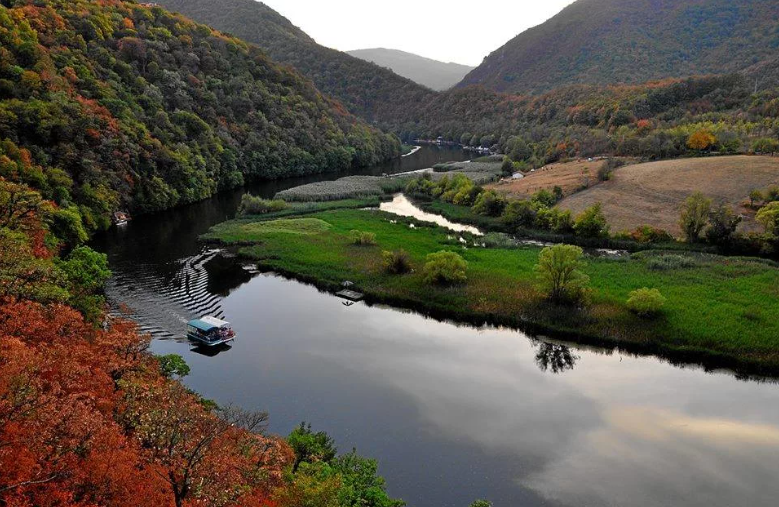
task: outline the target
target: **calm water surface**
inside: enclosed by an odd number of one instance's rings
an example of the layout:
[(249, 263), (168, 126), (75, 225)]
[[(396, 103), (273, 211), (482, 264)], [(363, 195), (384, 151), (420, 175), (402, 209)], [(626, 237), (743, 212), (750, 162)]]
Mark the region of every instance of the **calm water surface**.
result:
[[(259, 274), (197, 243), (197, 235), (234, 214), (241, 193), (236, 191), (196, 205), (135, 222), (99, 238), (95, 245), (107, 252), (115, 275), (107, 290), (113, 303), (124, 303), (144, 328), (154, 333), (153, 351), (182, 354), (193, 369), (186, 383), (209, 398), (271, 412), (271, 431), (286, 434), (303, 419), (332, 434), (345, 452), (355, 446), (360, 453), (377, 458), (392, 494), (404, 498), (411, 507), (464, 506), (477, 498), (491, 499), (497, 507), (531, 506), (775, 506), (779, 493), (779, 385), (741, 381), (726, 372), (709, 374), (696, 367), (679, 368), (652, 357), (636, 357), (536, 340), (513, 330), (460, 326), (385, 307), (351, 306), (312, 287), (269, 274)], [(231, 349), (209, 357), (196, 352), (182, 338), (185, 321), (205, 313), (220, 314), (233, 323), (239, 338)], [(425, 149), (392, 168), (376, 168), (377, 173), (416, 169), (434, 159), (465, 158), (465, 154)], [(256, 193), (268, 196), (301, 181), (274, 182), (255, 189)]]

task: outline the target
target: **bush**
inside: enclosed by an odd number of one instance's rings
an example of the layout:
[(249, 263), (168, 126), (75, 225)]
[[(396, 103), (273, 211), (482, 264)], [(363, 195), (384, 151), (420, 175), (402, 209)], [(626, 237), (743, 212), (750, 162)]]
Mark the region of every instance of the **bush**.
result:
[(694, 259), (692, 257), (673, 254), (675, 255), (666, 255), (653, 257), (649, 258), (646, 264), (648, 269), (656, 271), (662, 271), (676, 269), (682, 269), (696, 267), (699, 263)]
[(578, 246), (560, 244), (544, 248), (539, 255), (539, 263), (535, 268), (543, 283), (548, 297), (553, 301), (563, 303), (575, 303), (584, 300), (586, 296), (589, 279), (581, 270), (584, 266), (582, 260), (583, 250)]
[(742, 217), (736, 214), (730, 206), (723, 204), (709, 213), (709, 227), (706, 231), (706, 237), (709, 242), (715, 245), (723, 246), (727, 246), (731, 244), (738, 225), (742, 222)]
[(592, 206), (583, 211), (576, 219), (574, 226), (574, 230), (576, 234), (583, 237), (598, 238), (608, 237), (609, 233), (609, 227), (606, 218), (602, 211), (602, 204), (599, 201)]
[(517, 248), (517, 242), (510, 236), (508, 234), (495, 232), (489, 232), (481, 238), (482, 243), (488, 248), (507, 249)]
[(632, 240), (642, 244), (667, 243), (671, 243), (675, 241), (674, 237), (665, 230), (651, 226), (646, 225), (638, 227), (632, 232), (620, 235), (620, 238)]
[(501, 219), (505, 225), (512, 229), (533, 227), (536, 221), (536, 210), (530, 201), (514, 200), (508, 203), (503, 212)]
[(763, 225), (767, 234), (775, 237), (779, 236), (779, 202), (772, 202), (761, 209), (756, 216), (756, 220)]
[(443, 251), (427, 255), (425, 266), (423, 270), (425, 282), (430, 284), (443, 285), (453, 285), (467, 282), (466, 272), (468, 264), (461, 256), (453, 252)]
[(249, 194), (244, 194), (242, 197), (239, 209), (239, 214), (244, 215), (257, 215), (282, 211), (288, 208), (288, 204), (283, 200), (279, 199), (269, 200), (253, 196)]
[(410, 259), (408, 254), (405, 250), (402, 249), (391, 252), (387, 250), (382, 253), (384, 269), (387, 273), (394, 274), (404, 274), (411, 271)]
[(659, 315), (666, 302), (666, 298), (656, 289), (643, 288), (631, 292), (627, 301), (627, 306), (630, 311), (644, 318), (650, 318)]
[(598, 179), (602, 182), (610, 180), (612, 177), (614, 170), (623, 166), (626, 165), (625, 161), (621, 159), (610, 157), (606, 161), (601, 167), (598, 171)]
[(483, 215), (497, 217), (502, 214), (506, 206), (506, 199), (493, 190), (485, 190), (479, 194), (472, 208), (475, 213)]
[(375, 233), (367, 232), (357, 230), (353, 230), (350, 232), (350, 236), (352, 244), (359, 246), (371, 246), (376, 244), (376, 237)]
[(574, 222), (570, 210), (562, 210), (558, 208), (543, 208), (538, 210), (536, 218), (536, 226), (541, 229), (549, 230), (558, 234), (569, 234), (574, 232)]

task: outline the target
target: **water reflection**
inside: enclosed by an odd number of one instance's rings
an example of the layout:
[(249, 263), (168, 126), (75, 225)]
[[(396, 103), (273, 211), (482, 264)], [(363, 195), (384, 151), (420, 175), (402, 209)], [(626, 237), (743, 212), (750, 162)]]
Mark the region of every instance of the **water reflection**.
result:
[(457, 232), (466, 232), (478, 236), (484, 235), (478, 228), (471, 226), (455, 223), (448, 220), (442, 216), (425, 212), (414, 205), (407, 197), (402, 194), (396, 194), (391, 202), (385, 202), (380, 204), (380, 210), (400, 216), (407, 217), (412, 217), (423, 222), (433, 223), (450, 230)]
[(557, 374), (573, 369), (579, 357), (573, 353), (569, 347), (561, 344), (553, 343), (542, 341), (535, 341), (537, 347), (537, 351), (535, 357), (535, 361), (539, 368), (544, 372), (549, 371), (552, 373)]
[[(404, 497), (411, 506), (461, 506), (478, 497), (488, 497), (498, 507), (558, 505), (631, 505), (653, 507), (663, 505), (768, 506), (779, 493), (779, 485), (772, 477), (779, 468), (779, 394), (775, 385), (741, 382), (726, 374), (707, 374), (697, 368), (679, 369), (650, 357), (624, 357), (534, 340), (512, 330), (459, 326), (388, 308), (356, 304), (346, 309), (337, 298), (308, 286), (264, 273), (234, 291), (222, 303), (239, 335), (232, 352), (212, 358), (187, 355), (192, 371), (187, 383), (208, 398), (271, 412), (271, 429), (286, 434), (302, 417), (332, 434), (344, 446), (378, 457), (393, 494)], [(153, 348), (160, 353), (181, 352), (181, 344), (157, 341)]]

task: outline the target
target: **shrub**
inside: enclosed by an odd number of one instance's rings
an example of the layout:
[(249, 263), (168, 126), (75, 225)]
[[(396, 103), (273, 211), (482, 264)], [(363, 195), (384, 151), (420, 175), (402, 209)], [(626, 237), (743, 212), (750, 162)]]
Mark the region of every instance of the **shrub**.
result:
[(679, 224), (688, 242), (694, 243), (699, 240), (701, 232), (706, 225), (710, 214), (712, 201), (699, 192), (695, 192), (686, 199), (681, 211)]
[(376, 237), (375, 233), (356, 230), (352, 230), (350, 233), (350, 236), (352, 244), (360, 246), (371, 246), (376, 244)]
[(667, 270), (691, 268), (697, 266), (698, 262), (692, 257), (674, 254), (653, 257), (649, 258), (646, 265), (648, 269), (658, 271), (663, 271)]
[(543, 208), (538, 210), (536, 218), (536, 226), (541, 229), (549, 230), (558, 234), (569, 234), (574, 232), (574, 222), (570, 210), (562, 210), (558, 208)]
[(765, 206), (757, 213), (756, 220), (765, 228), (765, 232), (770, 235), (775, 237), (779, 236), (779, 202), (772, 202)]
[(244, 215), (257, 215), (282, 211), (288, 208), (288, 204), (283, 200), (279, 199), (269, 200), (253, 196), (249, 194), (244, 194), (239, 208), (239, 214)]
[(592, 206), (583, 211), (576, 219), (574, 226), (574, 230), (577, 235), (585, 237), (598, 238), (608, 237), (609, 233), (609, 227), (606, 218), (602, 211), (602, 204), (599, 201)]
[(475, 212), (482, 215), (497, 217), (502, 214), (506, 206), (506, 199), (493, 190), (487, 190), (480, 193), (475, 202), (472, 209)]
[(557, 196), (562, 194), (562, 189), (559, 187), (555, 187), (555, 189), (559, 189), (559, 194), (556, 194), (551, 191), (544, 189), (540, 190), (532, 196), (531, 200), (533, 204), (537, 207), (548, 207), (550, 208), (556, 204), (560, 198)]
[(537, 212), (531, 202), (522, 200), (513, 200), (508, 203), (503, 212), (501, 218), (505, 225), (513, 229), (525, 227), (533, 227), (536, 221), (536, 216)]
[(583, 253), (582, 248), (571, 245), (560, 244), (544, 248), (539, 255), (539, 263), (535, 268), (541, 279), (548, 297), (553, 301), (564, 303), (574, 303), (582, 301), (586, 296), (589, 277), (580, 270), (585, 266), (581, 260)]
[(709, 242), (716, 245), (726, 246), (731, 244), (738, 225), (742, 222), (742, 217), (736, 214), (730, 206), (723, 204), (709, 213), (709, 227), (706, 231), (706, 237)]
[(385, 271), (391, 274), (404, 274), (411, 271), (410, 259), (408, 254), (404, 249), (393, 251), (384, 251), (382, 254), (384, 267)]
[(755, 207), (758, 203), (763, 201), (764, 199), (764, 195), (760, 190), (756, 189), (750, 192), (749, 197), (750, 203), (750, 207)]
[(425, 283), (440, 285), (451, 285), (464, 283), (467, 281), (466, 272), (468, 264), (461, 256), (453, 252), (443, 251), (429, 254), (426, 259), (426, 263), (423, 270)]
[(669, 243), (674, 242), (674, 237), (666, 231), (652, 226), (645, 225), (636, 228), (635, 230), (627, 234), (626, 238), (643, 244), (654, 243)]
[(600, 182), (609, 181), (612, 177), (613, 173), (616, 169), (626, 165), (625, 161), (621, 159), (610, 157), (606, 161), (601, 167), (598, 171), (598, 178)]
[(631, 292), (627, 301), (627, 306), (630, 311), (644, 318), (650, 318), (659, 315), (666, 302), (666, 298), (656, 289), (643, 288)]
[(517, 242), (510, 236), (508, 234), (495, 232), (489, 232), (481, 238), (482, 243), (488, 248), (509, 249), (517, 247)]

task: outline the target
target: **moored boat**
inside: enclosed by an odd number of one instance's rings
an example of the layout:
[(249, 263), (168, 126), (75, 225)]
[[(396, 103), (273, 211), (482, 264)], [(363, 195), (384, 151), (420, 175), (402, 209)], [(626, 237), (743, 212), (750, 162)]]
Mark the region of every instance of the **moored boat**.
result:
[(228, 343), (235, 339), (235, 334), (229, 322), (224, 321), (211, 316), (208, 316), (188, 322), (187, 335), (189, 339), (205, 346), (211, 347)]

